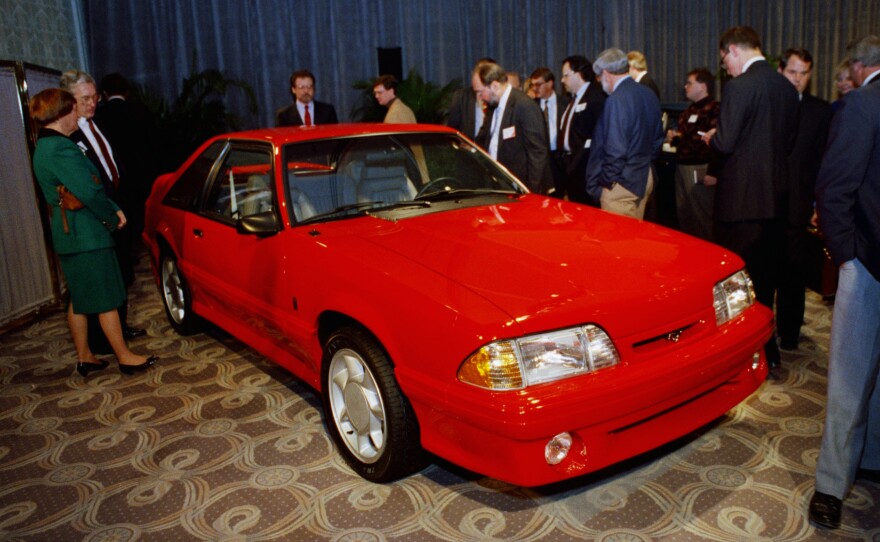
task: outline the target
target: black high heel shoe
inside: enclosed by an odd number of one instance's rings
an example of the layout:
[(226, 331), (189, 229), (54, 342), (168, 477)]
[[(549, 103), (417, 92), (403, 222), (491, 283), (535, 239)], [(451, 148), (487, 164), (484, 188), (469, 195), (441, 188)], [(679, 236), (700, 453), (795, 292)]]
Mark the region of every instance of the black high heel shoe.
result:
[(77, 362), (76, 366), (76, 370), (81, 376), (86, 377), (89, 373), (97, 371), (102, 370), (108, 367), (109, 363), (106, 361), (102, 361), (98, 363)]
[(133, 375), (138, 372), (142, 372), (148, 369), (154, 365), (159, 359), (159, 357), (154, 355), (147, 358), (147, 359), (144, 363), (137, 365), (126, 365), (120, 364), (119, 368), (122, 373), (128, 375)]

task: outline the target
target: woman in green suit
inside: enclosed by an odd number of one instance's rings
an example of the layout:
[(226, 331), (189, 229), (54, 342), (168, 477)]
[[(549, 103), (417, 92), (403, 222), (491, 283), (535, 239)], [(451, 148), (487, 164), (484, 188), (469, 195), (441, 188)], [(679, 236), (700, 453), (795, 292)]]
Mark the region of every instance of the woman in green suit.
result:
[[(32, 98), (28, 106), (32, 119), (41, 126), (33, 159), (36, 178), (51, 209), (51, 226), (53, 245), (68, 285), (70, 297), (68, 321), (78, 358), (77, 371), (84, 376), (107, 367), (107, 362), (98, 360), (88, 347), (86, 314), (98, 313), (100, 324), (118, 360), (121, 373), (131, 374), (148, 369), (159, 359), (155, 356), (140, 356), (129, 350), (123, 337), (117, 308), (125, 301), (125, 287), (115, 254), (111, 230), (126, 226), (126, 217), (106, 195), (97, 172), (82, 151), (67, 137), (78, 128), (73, 95), (61, 89), (46, 89)], [(84, 206), (76, 210), (61, 209), (59, 188), (63, 184)]]

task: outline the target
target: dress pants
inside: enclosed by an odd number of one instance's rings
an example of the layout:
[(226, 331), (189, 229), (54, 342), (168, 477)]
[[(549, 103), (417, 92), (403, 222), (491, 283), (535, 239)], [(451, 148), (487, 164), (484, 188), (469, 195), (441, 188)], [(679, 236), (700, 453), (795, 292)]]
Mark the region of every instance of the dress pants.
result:
[(822, 442), (816, 470), (816, 491), (845, 499), (852, 485), (858, 468), (880, 470), (880, 386), (878, 380), (880, 361), (880, 284), (857, 258), (841, 265), (833, 313), (828, 368), (827, 404)]
[[(746, 268), (753, 282), (757, 300), (772, 310), (778, 281), (783, 251), (783, 235), (784, 225), (781, 219), (770, 219), (733, 222), (724, 222), (716, 221), (714, 225), (714, 238), (718, 244), (733, 251), (745, 261)], [(765, 353), (771, 366), (778, 365), (780, 358), (774, 329), (774, 334), (765, 345)]]
[(809, 234), (805, 225), (798, 226), (792, 225), (787, 225), (784, 230), (784, 251), (781, 266), (776, 297), (776, 312), (777, 332), (783, 344), (796, 344), (800, 334), (805, 312), (806, 280), (806, 249)]
[(713, 211), (715, 195), (715, 186), (707, 186), (702, 183), (709, 164), (677, 164), (675, 175), (675, 194), (677, 215), (680, 231), (708, 241), (713, 241)]
[(644, 196), (640, 198), (617, 182), (611, 189), (604, 188), (601, 195), (600, 204), (602, 209), (609, 212), (621, 215), (628, 216), (642, 220), (644, 216), (647, 203), (653, 191), (654, 179), (652, 168), (649, 167), (645, 193)]

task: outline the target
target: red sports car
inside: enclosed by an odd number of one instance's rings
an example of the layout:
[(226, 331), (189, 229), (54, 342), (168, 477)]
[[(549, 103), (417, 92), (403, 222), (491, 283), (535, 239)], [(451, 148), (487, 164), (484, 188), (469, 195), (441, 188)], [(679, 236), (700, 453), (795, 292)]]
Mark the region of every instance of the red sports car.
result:
[(218, 325), (321, 391), (328, 430), (351, 467), (366, 479), (385, 483), (421, 469), (428, 451), (471, 470), (518, 485), (540, 485), (591, 472), (676, 439), (723, 415), (758, 388), (768, 373), (762, 347), (771, 335), (772, 314), (757, 302), (740, 258), (721, 248), (655, 225), (532, 193), (472, 143), (451, 129), (423, 125), (401, 126), (357, 124), (309, 128), (268, 129), (222, 135), (205, 143), (177, 172), (159, 177), (148, 202), (144, 236), (170, 323), (181, 333), (191, 332), (200, 317)]

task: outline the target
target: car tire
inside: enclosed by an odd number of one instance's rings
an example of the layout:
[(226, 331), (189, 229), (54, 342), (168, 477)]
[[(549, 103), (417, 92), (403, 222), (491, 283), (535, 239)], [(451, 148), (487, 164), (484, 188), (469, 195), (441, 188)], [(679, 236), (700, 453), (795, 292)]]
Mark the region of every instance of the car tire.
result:
[(373, 337), (359, 327), (344, 327), (335, 332), (326, 343), (322, 365), (322, 398), (327, 427), (336, 445), (351, 468), (364, 478), (372, 482), (381, 483), (397, 480), (420, 470), (424, 464), (424, 453), (421, 449), (418, 424), (411, 406), (397, 384), (393, 367), (387, 355)]
[(198, 319), (192, 311), (192, 297), (187, 283), (180, 270), (174, 255), (168, 252), (163, 252), (160, 257), (160, 292), (165, 313), (171, 325), (179, 335), (190, 335), (199, 331)]

